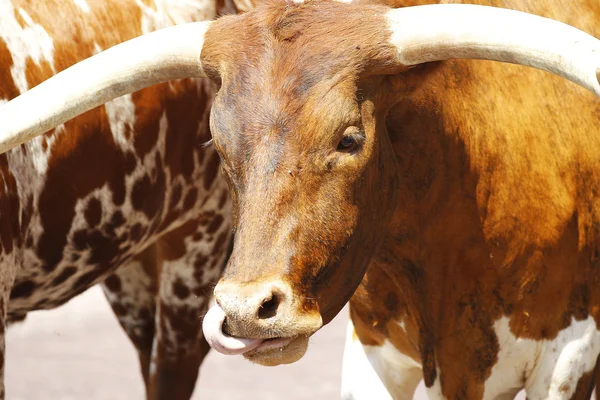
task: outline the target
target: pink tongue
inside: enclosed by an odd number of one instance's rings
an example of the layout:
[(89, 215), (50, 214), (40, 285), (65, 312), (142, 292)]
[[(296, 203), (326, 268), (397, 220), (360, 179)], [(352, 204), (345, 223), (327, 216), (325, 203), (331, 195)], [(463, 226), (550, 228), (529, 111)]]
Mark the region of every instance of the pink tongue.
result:
[(260, 339), (248, 339), (229, 336), (223, 333), (222, 326), (226, 316), (221, 307), (217, 303), (208, 310), (203, 321), (203, 330), (206, 340), (213, 349), (220, 353), (228, 355), (236, 355), (245, 353), (254, 349), (264, 341)]

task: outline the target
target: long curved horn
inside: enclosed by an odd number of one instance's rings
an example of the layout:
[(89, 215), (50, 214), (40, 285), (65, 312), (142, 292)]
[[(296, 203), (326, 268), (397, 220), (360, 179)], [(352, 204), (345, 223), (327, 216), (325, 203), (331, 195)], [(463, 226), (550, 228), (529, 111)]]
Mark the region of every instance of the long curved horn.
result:
[(455, 4), (417, 6), (391, 10), (386, 14), (392, 31), (391, 42), (397, 49), (398, 62), (404, 66), (412, 66), (427, 62), (451, 59), (484, 59), (525, 65), (548, 71), (570, 80), (586, 88), (600, 96), (600, 87), (598, 73), (600, 66), (600, 41), (592, 36), (569, 25), (550, 19), (518, 11), (484, 6)]
[(207, 21), (178, 25), (150, 33), (119, 44), (70, 67), (0, 107), (0, 154), (25, 142), (65, 122), (82, 113), (120, 96), (161, 82), (189, 77), (205, 77), (200, 58), (205, 33), (212, 22)]

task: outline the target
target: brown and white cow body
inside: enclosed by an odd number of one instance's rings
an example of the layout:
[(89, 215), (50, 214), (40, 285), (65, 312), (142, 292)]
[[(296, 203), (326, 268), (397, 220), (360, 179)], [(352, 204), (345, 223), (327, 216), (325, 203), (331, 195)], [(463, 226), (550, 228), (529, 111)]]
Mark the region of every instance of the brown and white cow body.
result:
[[(186, 79), (162, 84), (118, 98), (0, 156), (0, 215), (2, 328), (7, 320), (20, 318), (30, 310), (55, 308), (113, 273), (104, 283), (105, 291), (120, 322), (138, 349), (149, 399), (189, 399), (193, 390), (199, 366), (208, 349), (199, 327), (215, 281), (219, 276), (230, 244), (230, 201), (226, 185), (219, 172), (219, 157), (209, 143), (208, 110), (216, 88), (207, 80)], [(212, 0), (154, 0), (144, 1), (94, 0), (54, 1), (0, 0), (0, 101), (5, 102), (73, 64), (118, 43), (151, 31), (178, 23), (212, 19), (227, 8)]]
[[(342, 398), (371, 399), (370, 390), (380, 387), (383, 398), (410, 399), (419, 381), (424, 378), (429, 398), (508, 399), (524, 388), (528, 399), (583, 399), (591, 396), (600, 346), (600, 257), (600, 102), (590, 93), (547, 73), (505, 64), (452, 60), (406, 72), (400, 91), (405, 98), (390, 110), (386, 123), (402, 179), (397, 207), (381, 248), (376, 252), (362, 282), (351, 300), (351, 321), (346, 344)], [(532, 3), (495, 1), (468, 2), (520, 10), (562, 21), (600, 37), (600, 9), (595, 1), (545, 1)], [(396, 1), (392, 6), (436, 3), (432, 1)], [(389, 393), (387, 394), (368, 369), (373, 368)]]
[[(384, 46), (386, 21), (372, 8), (311, 2), (301, 5), (275, 5), (238, 17), (217, 21), (207, 33), (203, 49), (203, 67), (223, 81), (211, 114), (214, 139), (234, 194), (235, 245), (227, 269), (215, 291), (225, 334), (248, 339), (247, 359), (269, 365), (296, 361), (304, 352), (306, 337), (337, 313), (362, 279), (351, 301), (352, 320), (346, 357), (343, 397), (347, 399), (411, 398), (420, 379), (424, 378), (430, 398), (509, 399), (524, 387), (530, 399), (588, 398), (593, 386), (593, 374), (600, 348), (600, 263), (599, 259), (600, 195), (600, 101), (590, 93), (548, 73), (505, 64), (454, 60), (426, 64), (394, 74), (393, 52)], [(560, 20), (599, 36), (600, 9), (595, 1), (566, 2), (477, 1), (481, 4), (514, 8)], [(223, 51), (216, 39), (234, 31), (240, 32)]]

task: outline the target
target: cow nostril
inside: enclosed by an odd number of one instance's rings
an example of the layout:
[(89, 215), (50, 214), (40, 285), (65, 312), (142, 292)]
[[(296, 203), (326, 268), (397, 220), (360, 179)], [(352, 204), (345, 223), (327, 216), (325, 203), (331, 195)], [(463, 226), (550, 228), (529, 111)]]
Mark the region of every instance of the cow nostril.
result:
[(264, 300), (258, 311), (258, 319), (268, 319), (273, 317), (276, 315), (278, 306), (279, 306), (280, 300), (277, 294), (272, 294), (271, 297)]

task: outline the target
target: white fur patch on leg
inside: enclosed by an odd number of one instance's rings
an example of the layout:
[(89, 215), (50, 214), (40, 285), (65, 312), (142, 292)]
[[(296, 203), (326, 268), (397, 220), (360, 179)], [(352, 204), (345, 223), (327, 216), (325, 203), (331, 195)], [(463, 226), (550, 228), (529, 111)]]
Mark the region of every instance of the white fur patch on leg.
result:
[(370, 363), (363, 346), (354, 333), (354, 327), (352, 321), (348, 321), (348, 325), (343, 359), (341, 400), (382, 400), (393, 399), (390, 395)]
[[(15, 85), (21, 93), (29, 89), (26, 73), (27, 67), (27, 63), (30, 59), (35, 65), (39, 66), (45, 60), (54, 71), (54, 45), (52, 39), (40, 24), (35, 23), (29, 15), (22, 9), (15, 10), (11, 1), (0, 1), (0, 40), (5, 42), (11, 54), (13, 64), (11, 67), (11, 75)], [(21, 23), (16, 17), (16, 12), (25, 25), (21, 27)]]
[(517, 338), (512, 333), (509, 325), (510, 321), (508, 317), (503, 317), (494, 322), (494, 330), (498, 340), (499, 346), (498, 359), (497, 363), (493, 366), (490, 377), (485, 381), (484, 395), (484, 399), (495, 399), (505, 395), (514, 397), (516, 394), (525, 384), (524, 379), (531, 374), (531, 372), (534, 367), (533, 362), (539, 355), (543, 344), (534, 340)]
[(579, 380), (582, 376), (595, 368), (596, 359), (600, 351), (600, 336), (593, 318), (589, 316), (586, 320), (578, 321), (572, 319), (570, 326), (559, 332), (556, 338), (552, 340), (538, 340), (517, 338), (512, 333), (509, 326), (510, 320), (505, 316), (495, 322), (494, 327), (498, 340), (500, 348), (498, 355), (498, 360), (485, 384), (484, 399), (511, 398), (518, 392), (520, 388), (525, 387), (527, 392), (527, 398), (531, 400), (552, 399), (570, 399), (575, 392)]
[(349, 320), (344, 355), (342, 379), (342, 400), (354, 400), (371, 399), (375, 400), (390, 399), (412, 399), (415, 390), (422, 377), (421, 365), (411, 358), (399, 352), (387, 339), (382, 346), (363, 346), (354, 333), (353, 323)]
[[(133, 102), (131, 94), (127, 94), (106, 103), (105, 108), (111, 131), (116, 144), (124, 151), (134, 151), (133, 139), (127, 137), (126, 133), (128, 129), (132, 131), (135, 125), (135, 105)], [(164, 121), (166, 125), (166, 115), (162, 114), (161, 123)]]
[(544, 350), (537, 364), (537, 369), (527, 383), (527, 396), (529, 400), (544, 399), (570, 399), (575, 392), (578, 382), (585, 374), (593, 371), (600, 351), (600, 333), (597, 329), (595, 321), (590, 315), (586, 320), (578, 321), (572, 318), (570, 326), (560, 332), (553, 341), (544, 341)]

